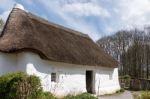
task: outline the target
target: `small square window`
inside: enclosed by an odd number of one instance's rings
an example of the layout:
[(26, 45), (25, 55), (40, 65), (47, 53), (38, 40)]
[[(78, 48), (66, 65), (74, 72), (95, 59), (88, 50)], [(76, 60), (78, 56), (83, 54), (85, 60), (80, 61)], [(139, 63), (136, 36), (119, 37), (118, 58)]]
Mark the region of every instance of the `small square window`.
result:
[(51, 80), (52, 82), (56, 82), (56, 73), (51, 73)]

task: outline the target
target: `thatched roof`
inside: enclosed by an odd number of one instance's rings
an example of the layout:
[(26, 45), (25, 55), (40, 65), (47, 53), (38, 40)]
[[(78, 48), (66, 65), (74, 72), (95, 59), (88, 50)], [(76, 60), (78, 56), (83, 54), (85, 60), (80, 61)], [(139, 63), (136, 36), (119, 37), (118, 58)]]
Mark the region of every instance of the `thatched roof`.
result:
[(118, 63), (95, 44), (87, 35), (64, 27), (47, 21), (32, 14), (23, 10), (17, 8), (13, 8), (7, 20), (4, 28), (0, 37), (0, 52), (11, 53), (23, 51), (31, 51), (39, 54), (42, 58), (47, 59), (52, 61), (83, 65), (96, 66), (116, 67)]

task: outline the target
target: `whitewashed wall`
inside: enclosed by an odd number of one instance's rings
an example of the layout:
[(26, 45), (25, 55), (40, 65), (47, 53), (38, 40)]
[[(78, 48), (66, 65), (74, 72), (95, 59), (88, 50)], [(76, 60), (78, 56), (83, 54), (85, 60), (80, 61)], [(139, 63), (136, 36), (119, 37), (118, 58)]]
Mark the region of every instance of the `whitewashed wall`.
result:
[[(15, 54), (8, 54), (0, 53), (0, 74), (3, 74), (8, 72), (19, 71), (24, 71), (32, 75), (36, 75), (40, 77), (43, 88), (46, 91), (50, 91), (57, 95), (65, 95), (69, 93), (74, 94), (76, 94), (82, 92), (86, 92), (86, 83), (85, 76), (86, 70), (93, 70), (95, 73), (95, 87), (96, 93), (97, 95), (108, 94), (116, 92), (116, 90), (119, 90), (120, 88), (118, 80), (118, 69), (116, 68), (108, 68), (96, 66), (86, 66), (70, 64), (63, 63), (53, 62), (46, 60), (41, 59), (39, 56), (39, 55), (33, 53), (27, 52), (21, 52), (23, 53)], [(58, 76), (57, 75), (57, 79), (58, 83), (51, 83), (51, 75), (50, 75), (52, 72), (56, 72)]]
[(0, 75), (7, 73), (16, 71), (18, 68), (17, 64), (16, 66), (17, 62), (17, 54), (9, 54), (5, 53), (4, 55), (4, 53), (0, 53)]
[(99, 68), (101, 69), (97, 69), (96, 72), (96, 79), (95, 77), (96, 83), (95, 81), (96, 85), (96, 91), (97, 95), (101, 95), (115, 93), (118, 89), (119, 91), (120, 87), (118, 79), (118, 68), (113, 69), (109, 68), (111, 69), (107, 68)]

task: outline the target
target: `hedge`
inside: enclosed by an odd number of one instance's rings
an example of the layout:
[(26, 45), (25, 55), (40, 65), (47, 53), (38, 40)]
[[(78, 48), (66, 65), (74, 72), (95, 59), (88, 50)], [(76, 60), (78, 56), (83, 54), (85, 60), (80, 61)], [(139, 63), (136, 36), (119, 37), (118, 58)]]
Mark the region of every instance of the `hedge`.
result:
[(41, 86), (40, 79), (36, 76), (31, 75), (27, 75), (26, 73), (21, 72), (17, 72), (15, 73), (11, 73), (4, 75), (0, 77), (0, 95), (1, 99), (54, 99), (54, 96), (53, 95), (49, 93), (43, 92), (43, 90)]

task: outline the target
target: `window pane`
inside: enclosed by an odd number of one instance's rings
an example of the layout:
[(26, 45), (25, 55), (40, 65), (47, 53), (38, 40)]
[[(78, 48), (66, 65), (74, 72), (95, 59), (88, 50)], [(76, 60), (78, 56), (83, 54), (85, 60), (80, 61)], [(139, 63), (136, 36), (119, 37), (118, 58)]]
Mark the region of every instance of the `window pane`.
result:
[(51, 81), (56, 82), (56, 73), (51, 73)]

